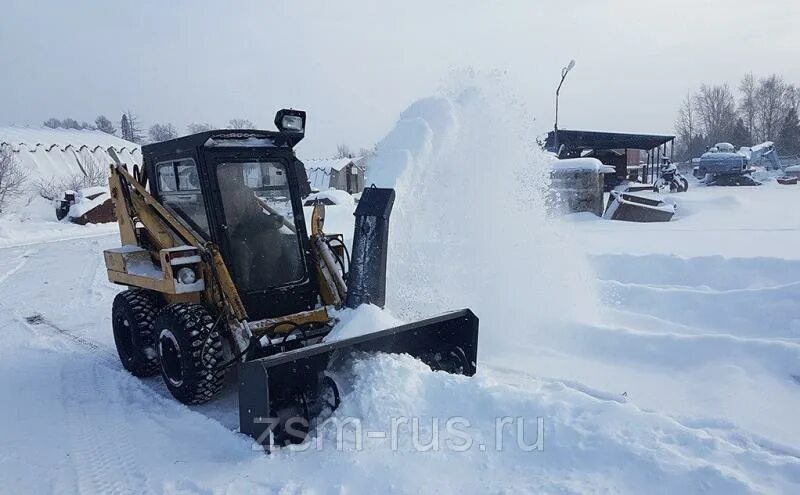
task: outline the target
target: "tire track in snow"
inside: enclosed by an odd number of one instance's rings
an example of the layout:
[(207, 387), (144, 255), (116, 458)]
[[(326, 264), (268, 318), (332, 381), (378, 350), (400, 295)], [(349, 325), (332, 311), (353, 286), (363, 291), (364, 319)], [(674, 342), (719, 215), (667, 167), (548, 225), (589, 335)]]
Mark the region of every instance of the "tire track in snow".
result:
[(107, 347), (99, 343), (76, 334), (55, 324), (45, 317), (40, 313), (37, 312), (27, 316), (15, 315), (15, 319), (35, 333), (39, 333), (35, 327), (39, 327), (44, 326), (65, 337), (73, 344), (90, 352), (100, 363), (109, 368), (116, 370), (122, 370), (123, 368), (116, 355)]
[(67, 436), (71, 447), (71, 458), (76, 475), (77, 492), (115, 495), (149, 493), (145, 486), (146, 476), (138, 466), (132, 446), (133, 435), (126, 420), (126, 405), (121, 404), (117, 385), (113, 383), (113, 374), (108, 374), (98, 362), (72, 361), (65, 365), (61, 372), (61, 379), (66, 415)]
[(37, 249), (29, 249), (24, 252), (18, 257), (19, 261), (18, 264), (0, 276), (0, 285), (4, 283), (7, 279), (16, 273), (20, 270), (25, 266), (32, 255), (39, 251)]

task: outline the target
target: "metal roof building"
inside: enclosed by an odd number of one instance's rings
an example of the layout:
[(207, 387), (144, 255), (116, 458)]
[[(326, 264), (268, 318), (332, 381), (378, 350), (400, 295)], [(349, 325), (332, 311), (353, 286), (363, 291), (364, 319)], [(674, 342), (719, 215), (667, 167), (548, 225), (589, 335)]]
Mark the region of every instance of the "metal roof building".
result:
[(131, 166), (135, 164), (141, 165), (142, 157), (140, 146), (136, 144), (97, 130), (56, 129), (44, 128), (0, 127), (0, 147), (10, 149), (28, 175), (29, 179), (65, 179), (80, 173), (84, 173), (87, 167), (106, 167), (113, 162), (108, 150), (113, 149), (118, 155), (121, 161)]

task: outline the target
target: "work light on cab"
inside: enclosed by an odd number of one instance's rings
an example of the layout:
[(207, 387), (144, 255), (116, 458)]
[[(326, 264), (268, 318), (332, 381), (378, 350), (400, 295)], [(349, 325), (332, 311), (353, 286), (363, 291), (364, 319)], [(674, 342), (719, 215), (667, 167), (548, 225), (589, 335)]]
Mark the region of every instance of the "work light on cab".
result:
[(306, 117), (306, 113), (303, 111), (288, 109), (282, 109), (277, 112), (275, 119), (275, 126), (282, 132), (298, 133), (300, 134), (304, 133)]

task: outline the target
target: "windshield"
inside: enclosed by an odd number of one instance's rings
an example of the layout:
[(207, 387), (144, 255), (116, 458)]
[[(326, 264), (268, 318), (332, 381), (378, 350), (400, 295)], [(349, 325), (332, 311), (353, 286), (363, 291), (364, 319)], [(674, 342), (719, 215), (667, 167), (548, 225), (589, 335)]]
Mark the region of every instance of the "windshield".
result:
[(231, 248), (231, 260), (229, 264), (236, 286), (245, 291), (260, 290), (297, 283), (305, 278), (305, 269), (298, 235), (296, 231), (286, 170), (284, 163), (272, 161), (220, 163), (217, 168), (217, 173), (225, 219), (226, 232)]

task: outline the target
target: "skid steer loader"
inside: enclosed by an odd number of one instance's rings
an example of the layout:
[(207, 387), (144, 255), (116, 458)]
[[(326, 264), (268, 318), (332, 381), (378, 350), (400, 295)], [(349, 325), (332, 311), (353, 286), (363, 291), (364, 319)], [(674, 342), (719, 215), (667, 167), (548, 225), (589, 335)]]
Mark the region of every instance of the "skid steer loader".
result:
[(324, 234), (324, 205), (314, 206), (308, 233), (301, 198), (310, 192), (304, 165), (296, 158), (293, 148), (304, 136), (306, 113), (298, 110), (280, 110), (274, 120), (279, 131), (245, 130), (210, 131), (143, 146), (143, 167), (129, 167), (114, 156), (109, 182), (123, 245), (104, 252), (109, 281), (129, 287), (113, 299), (112, 320), (115, 343), (123, 366), (138, 378), (160, 374), (172, 395), (186, 405), (209, 401), (222, 389), (226, 372), (236, 365), (238, 373), (240, 430), (267, 448), (302, 441), (315, 414), (338, 406), (340, 388), (334, 368), (341, 368), (354, 353), (409, 353), (435, 369), (472, 376), (476, 370), (478, 320), (468, 308), (409, 324), (341, 340), (325, 340), (336, 323), (328, 310), (365, 304), (384, 305), (389, 217), (395, 196), (393, 189), (366, 188), (357, 207), (351, 255), (341, 234)]

